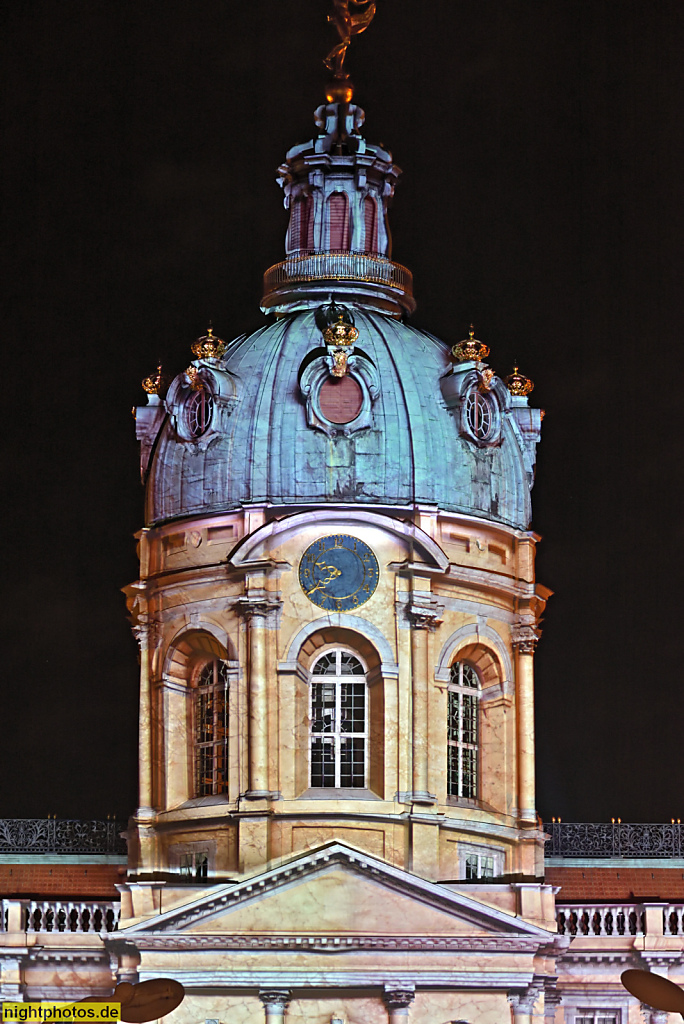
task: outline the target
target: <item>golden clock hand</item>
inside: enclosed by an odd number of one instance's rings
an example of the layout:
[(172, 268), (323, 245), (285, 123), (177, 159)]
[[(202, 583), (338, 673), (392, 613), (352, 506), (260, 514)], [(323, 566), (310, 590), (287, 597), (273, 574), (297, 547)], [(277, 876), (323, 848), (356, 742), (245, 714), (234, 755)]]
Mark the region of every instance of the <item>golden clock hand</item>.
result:
[(315, 563), (317, 567), (328, 570), (330, 571), (330, 575), (321, 580), (316, 586), (306, 593), (309, 596), (318, 590), (323, 589), (334, 579), (342, 574), (340, 570), (334, 566), (327, 565), (324, 563)]

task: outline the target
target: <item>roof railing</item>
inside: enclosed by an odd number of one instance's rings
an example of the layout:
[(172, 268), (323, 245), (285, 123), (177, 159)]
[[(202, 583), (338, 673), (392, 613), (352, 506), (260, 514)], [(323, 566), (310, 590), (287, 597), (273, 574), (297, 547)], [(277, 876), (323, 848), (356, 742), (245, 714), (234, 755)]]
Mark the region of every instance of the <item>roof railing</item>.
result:
[(126, 824), (113, 819), (101, 820), (61, 819), (49, 818), (10, 818), (0, 819), (0, 854), (42, 854), (46, 853), (63, 854), (126, 854), (126, 842), (120, 835), (127, 828)]
[(616, 820), (609, 823), (564, 822), (554, 821), (543, 824), (544, 830), (550, 837), (545, 846), (545, 857), (560, 857), (607, 858), (614, 857), (637, 858), (671, 858), (684, 856), (684, 827), (680, 822), (662, 823), (626, 823)]

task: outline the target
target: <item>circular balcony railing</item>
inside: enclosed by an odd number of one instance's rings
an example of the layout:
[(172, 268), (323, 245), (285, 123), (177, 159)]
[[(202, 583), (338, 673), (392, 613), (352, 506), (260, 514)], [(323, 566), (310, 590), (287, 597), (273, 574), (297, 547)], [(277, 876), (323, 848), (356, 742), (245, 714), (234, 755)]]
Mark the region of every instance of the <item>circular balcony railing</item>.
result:
[(389, 288), (410, 299), (413, 295), (413, 275), (407, 268), (390, 260), (384, 255), (351, 251), (327, 251), (323, 252), (298, 252), (289, 256), (283, 261), (269, 268), (264, 275), (264, 300), (274, 293), (292, 284), (319, 281), (337, 280), (342, 281), (357, 281)]

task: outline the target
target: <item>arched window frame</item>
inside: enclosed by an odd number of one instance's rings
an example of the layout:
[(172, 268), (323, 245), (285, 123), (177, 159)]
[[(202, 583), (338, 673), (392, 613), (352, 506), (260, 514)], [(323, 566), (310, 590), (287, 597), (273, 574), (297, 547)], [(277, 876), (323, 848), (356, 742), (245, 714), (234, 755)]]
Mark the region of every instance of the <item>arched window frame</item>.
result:
[(482, 693), (482, 681), (476, 669), (467, 661), (455, 660), (450, 667), (450, 679), (447, 689), (447, 799), (473, 801), (478, 800), (480, 789), (480, 708)]
[(220, 658), (216, 657), (211, 659), (205, 659), (194, 668), (191, 685), (193, 695), (192, 710), (193, 764), (193, 797), (200, 797), (227, 794), (229, 789), (228, 747), (229, 743), (229, 719), (230, 663)]
[[(309, 785), (312, 790), (331, 789), (350, 789), (365, 790), (369, 782), (370, 701), (368, 680), (369, 674), (368, 667), (357, 652), (347, 647), (336, 645), (318, 654), (310, 671), (309, 702)], [(316, 728), (324, 716), (321, 712), (325, 707), (334, 709), (329, 728)], [(361, 673), (343, 672), (344, 658), (352, 658), (362, 669)], [(317, 672), (317, 668), (327, 659), (335, 657), (335, 673)], [(358, 770), (358, 750), (362, 750), (362, 771)], [(345, 717), (351, 713), (356, 722), (348, 720), (345, 728)], [(325, 694), (324, 687), (333, 688), (333, 693)], [(352, 754), (347, 765), (347, 753)], [(361, 711), (363, 722), (358, 722)]]
[(328, 250), (333, 251), (349, 251), (351, 246), (350, 204), (348, 194), (343, 191), (333, 191), (327, 199), (327, 216)]
[(378, 204), (376, 199), (372, 195), (368, 194), (364, 197), (363, 204), (364, 234), (364, 251), (370, 253), (376, 253), (378, 250)]

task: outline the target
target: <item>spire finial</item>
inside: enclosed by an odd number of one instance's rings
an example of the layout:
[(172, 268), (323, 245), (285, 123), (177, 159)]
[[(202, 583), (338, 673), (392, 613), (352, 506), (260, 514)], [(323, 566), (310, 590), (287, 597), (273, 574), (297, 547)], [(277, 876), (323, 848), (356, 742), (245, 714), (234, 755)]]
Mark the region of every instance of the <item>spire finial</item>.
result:
[(324, 61), (326, 67), (333, 73), (334, 85), (339, 87), (344, 84), (349, 94), (348, 98), (342, 102), (350, 102), (352, 94), (352, 86), (348, 75), (344, 70), (344, 63), (347, 50), (351, 43), (353, 36), (360, 34), (369, 26), (376, 12), (376, 0), (332, 0), (333, 6), (333, 13), (328, 15), (328, 21), (335, 26), (340, 37), (341, 42), (332, 49)]

